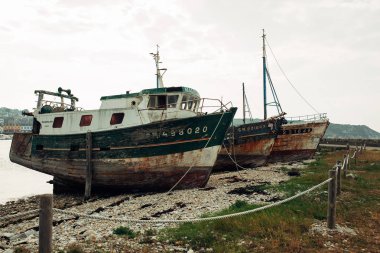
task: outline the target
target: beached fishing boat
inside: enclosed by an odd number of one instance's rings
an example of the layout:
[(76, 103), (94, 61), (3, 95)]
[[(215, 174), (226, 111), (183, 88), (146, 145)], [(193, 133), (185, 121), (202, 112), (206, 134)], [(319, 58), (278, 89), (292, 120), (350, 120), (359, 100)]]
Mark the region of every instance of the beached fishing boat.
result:
[[(320, 141), (325, 133), (329, 124), (329, 121), (325, 113), (318, 114), (286, 118), (275, 140), (272, 150), (268, 159), (268, 162), (282, 162), (300, 160), (309, 159), (313, 157), (316, 151)], [(279, 112), (283, 112), (269, 73), (267, 65), (266, 46), (266, 36), (263, 30), (263, 76), (264, 98), (264, 119), (267, 119), (267, 106), (275, 106)], [(267, 80), (268, 82), (273, 96), (274, 102), (267, 102), (266, 90)]]
[(313, 158), (320, 142), (326, 131), (329, 124), (326, 114), (316, 114), (314, 115), (310, 115), (288, 118), (287, 119), (287, 124), (282, 125), (281, 130), (276, 139), (269, 158), (269, 162), (281, 162), (303, 160)]
[[(34, 117), (33, 133), (15, 134), (11, 145), (10, 160), (31, 169), (55, 176), (53, 181), (62, 182), (68, 185), (84, 185), (88, 174), (88, 167), (92, 168), (92, 187), (128, 189), (140, 191), (167, 190), (174, 186), (178, 189), (205, 186), (227, 130), (231, 123), (237, 108), (233, 107), (229, 108), (218, 100), (201, 99), (196, 90), (185, 87), (163, 87), (161, 70), (159, 66), (159, 50), (153, 54), (156, 63), (157, 87), (152, 89), (146, 89), (136, 93), (128, 93), (101, 97), (100, 110), (84, 110), (76, 107), (77, 98), (70, 91), (59, 88), (57, 92), (38, 90), (34, 92), (38, 96), (37, 107), (33, 112), (25, 114)], [(214, 112), (205, 112), (206, 104), (211, 101), (215, 102)], [(59, 98), (58, 103), (45, 98), (48, 96)], [(66, 104), (64, 99), (68, 99), (70, 103)], [(213, 105), (208, 104), (207, 108)]]
[[(243, 120), (242, 124), (234, 125), (229, 128), (222, 148), (218, 155), (216, 162), (213, 169), (214, 172), (226, 170), (231, 170), (236, 169), (236, 166), (240, 166), (246, 168), (250, 168), (265, 165), (270, 155), (277, 136), (284, 121), (284, 113), (280, 114), (277, 116), (255, 122), (252, 118), (245, 92), (245, 87), (243, 82)], [(249, 112), (249, 119), (246, 119), (246, 112)]]

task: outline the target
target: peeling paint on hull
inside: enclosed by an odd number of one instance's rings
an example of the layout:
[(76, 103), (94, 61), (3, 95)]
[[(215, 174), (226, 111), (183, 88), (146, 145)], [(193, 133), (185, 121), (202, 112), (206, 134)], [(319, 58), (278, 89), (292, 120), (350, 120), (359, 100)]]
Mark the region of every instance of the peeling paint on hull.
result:
[(282, 126), (281, 134), (278, 135), (276, 139), (269, 158), (268, 162), (274, 163), (275, 162), (283, 162), (301, 160), (309, 159), (313, 157), (315, 153), (319, 143), (325, 132), (329, 123), (326, 119), (326, 121), (317, 122), (301, 123), (286, 124)]
[[(219, 150), (219, 146), (213, 146), (205, 149), (167, 155), (142, 158), (110, 159), (104, 160), (93, 160), (93, 167), (94, 171), (92, 183), (94, 187), (111, 187), (115, 189), (136, 190), (142, 190), (146, 191), (155, 190), (161, 191), (170, 189), (184, 174), (193, 164), (192, 169), (181, 182), (176, 189), (203, 187), (207, 184), (212, 167)], [(41, 159), (22, 157), (12, 154), (12, 161), (37, 171), (52, 175), (66, 181), (70, 184), (84, 184), (86, 175), (86, 160), (71, 160), (63, 165), (61, 159)]]
[[(192, 166), (191, 170), (175, 189), (180, 189), (206, 186), (210, 174), (226, 132), (237, 109), (232, 107), (231, 111), (222, 113), (155, 123), (132, 128), (114, 130), (101, 133), (93, 133), (93, 146), (92, 157), (93, 177), (92, 186), (114, 188), (137, 191), (155, 190), (160, 191), (170, 189), (185, 173)], [(86, 135), (46, 136), (27, 134), (14, 134), (10, 154), (11, 161), (40, 172), (46, 173), (69, 183), (84, 185), (86, 176), (86, 144)]]

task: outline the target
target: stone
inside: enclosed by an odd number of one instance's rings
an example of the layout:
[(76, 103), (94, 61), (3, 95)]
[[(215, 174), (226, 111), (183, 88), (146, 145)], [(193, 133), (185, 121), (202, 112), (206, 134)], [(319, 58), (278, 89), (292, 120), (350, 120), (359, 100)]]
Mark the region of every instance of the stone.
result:
[(10, 238), (11, 241), (16, 241), (25, 239), (28, 237), (24, 234), (26, 233), (22, 233), (20, 234), (16, 234), (11, 237)]
[(14, 235), (14, 233), (2, 233), (1, 235), (0, 233), (0, 238), (3, 238), (7, 240), (11, 240), (9, 239), (12, 238)]
[(31, 230), (27, 230), (25, 233), (25, 234), (28, 238), (29, 236), (38, 234), (38, 232), (32, 229)]

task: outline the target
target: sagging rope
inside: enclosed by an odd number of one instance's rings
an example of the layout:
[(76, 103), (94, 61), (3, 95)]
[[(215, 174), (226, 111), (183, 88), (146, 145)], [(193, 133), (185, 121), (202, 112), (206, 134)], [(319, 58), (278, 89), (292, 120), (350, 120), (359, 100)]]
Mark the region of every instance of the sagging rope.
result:
[(304, 191), (286, 199), (264, 206), (250, 210), (240, 212), (231, 214), (217, 216), (211, 217), (200, 218), (188, 219), (182, 219), (174, 220), (176, 219), (153, 220), (127, 219), (123, 218), (111, 218), (102, 216), (94, 215), (90, 215), (69, 211), (53, 208), (53, 212), (54, 211), (61, 214), (68, 215), (90, 219), (110, 221), (121, 222), (125, 223), (148, 224), (176, 223), (177, 224), (182, 223), (210, 221), (225, 219), (249, 214), (264, 210), (290, 201), (306, 194), (326, 184), (332, 180), (332, 178), (328, 178), (328, 179)]

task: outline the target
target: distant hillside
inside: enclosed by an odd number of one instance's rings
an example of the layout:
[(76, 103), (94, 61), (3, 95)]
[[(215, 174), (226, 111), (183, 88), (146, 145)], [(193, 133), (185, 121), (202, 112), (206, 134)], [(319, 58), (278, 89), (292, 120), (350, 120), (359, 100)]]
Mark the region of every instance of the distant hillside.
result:
[[(379, 133), (364, 125), (356, 125), (342, 124), (338, 124), (330, 123), (325, 135), (324, 138), (328, 138), (349, 139), (380, 139), (380, 133)], [(234, 119), (234, 122), (233, 120), (235, 126), (243, 124), (243, 120), (241, 119)], [(259, 119), (253, 119), (253, 123), (259, 121)], [(246, 122), (249, 123), (248, 119)]]
[(380, 133), (379, 133), (364, 125), (357, 125), (341, 124), (337, 124), (331, 123), (328, 128), (324, 137), (325, 138), (332, 138), (353, 139), (380, 139)]
[(0, 107), (0, 117), (20, 117), (21, 115), (21, 110), (15, 109), (11, 109), (4, 107)]

